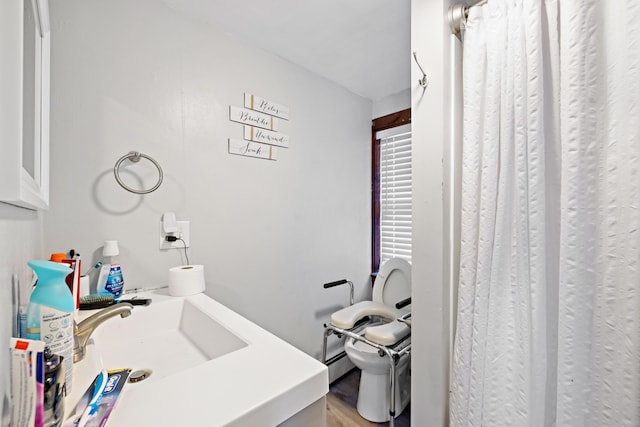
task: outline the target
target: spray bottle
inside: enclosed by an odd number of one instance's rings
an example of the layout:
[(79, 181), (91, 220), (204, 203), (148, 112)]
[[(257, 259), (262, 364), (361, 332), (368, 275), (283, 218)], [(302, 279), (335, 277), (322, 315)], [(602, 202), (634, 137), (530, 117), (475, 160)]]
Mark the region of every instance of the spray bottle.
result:
[(66, 264), (48, 261), (32, 260), (27, 263), (34, 271), (37, 277), (37, 283), (31, 295), (27, 313), (26, 338), (34, 340), (41, 340), (45, 342), (51, 352), (63, 357), (63, 365), (65, 369), (65, 380), (67, 393), (71, 391), (72, 385), (74, 336), (73, 331), (73, 313), (76, 306), (71, 292), (65, 281), (66, 276), (72, 272), (71, 268)]

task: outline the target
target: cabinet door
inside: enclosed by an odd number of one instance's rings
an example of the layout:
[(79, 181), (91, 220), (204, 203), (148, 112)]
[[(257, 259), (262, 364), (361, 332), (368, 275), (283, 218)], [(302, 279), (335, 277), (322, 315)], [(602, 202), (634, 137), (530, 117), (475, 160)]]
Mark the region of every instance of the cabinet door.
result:
[(0, 201), (32, 209), (47, 209), (49, 202), (49, 85), (50, 63), (50, 40), (48, 0), (13, 0), (0, 2), (0, 61), (4, 70), (0, 75), (0, 91), (3, 95), (0, 99), (0, 137), (2, 141), (3, 154), (0, 158), (0, 168), (3, 172), (0, 182)]

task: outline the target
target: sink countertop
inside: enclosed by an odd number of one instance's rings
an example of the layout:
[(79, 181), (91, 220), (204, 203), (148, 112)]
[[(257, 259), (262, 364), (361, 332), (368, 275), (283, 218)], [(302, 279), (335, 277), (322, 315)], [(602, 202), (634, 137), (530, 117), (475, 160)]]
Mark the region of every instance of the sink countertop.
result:
[[(247, 343), (246, 347), (169, 376), (151, 381), (146, 380), (138, 383), (127, 383), (106, 425), (122, 427), (133, 426), (193, 426), (197, 425), (218, 426), (276, 426), (322, 397), (328, 392), (328, 372), (326, 366), (204, 294), (182, 297), (170, 297), (166, 289), (135, 294), (139, 298), (152, 298), (151, 307), (135, 306), (132, 315), (138, 310), (149, 309), (155, 305), (183, 298), (209, 314), (218, 322)], [(68, 414), (101, 369), (95, 342), (87, 344), (87, 355), (84, 360), (74, 365), (74, 388), (65, 401)], [(80, 321), (94, 312), (80, 312)], [(124, 368), (128, 366), (104, 366), (108, 369)], [(109, 321), (118, 322), (119, 318)]]

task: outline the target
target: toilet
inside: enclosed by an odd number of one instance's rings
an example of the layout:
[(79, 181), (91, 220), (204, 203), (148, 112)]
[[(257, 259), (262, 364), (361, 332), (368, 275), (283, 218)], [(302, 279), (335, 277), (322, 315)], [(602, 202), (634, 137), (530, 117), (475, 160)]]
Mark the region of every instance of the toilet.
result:
[[(386, 346), (394, 346), (398, 341), (400, 346), (405, 346), (410, 343), (410, 330), (408, 326), (395, 320), (411, 310), (409, 306), (397, 310), (394, 304), (411, 296), (411, 265), (405, 260), (395, 258), (385, 262), (380, 269), (373, 286), (373, 301), (361, 302), (332, 314), (331, 324), (348, 326), (355, 323), (356, 319), (367, 315), (375, 320), (358, 333), (370, 341)], [(362, 417), (373, 422), (384, 422), (389, 420), (390, 361), (388, 355), (380, 356), (378, 349), (354, 338), (348, 337), (345, 343), (345, 351), (350, 360), (361, 370), (360, 382), (357, 403), (357, 410)], [(410, 353), (400, 358), (396, 366), (395, 399), (395, 416), (400, 415), (410, 401)]]
[[(361, 370), (361, 374), (356, 407), (359, 414), (364, 418), (372, 422), (385, 422), (389, 420), (389, 398), (390, 376), (390, 364), (388, 356), (380, 357), (377, 350), (366, 344), (349, 338), (345, 344), (345, 351), (352, 362)], [(410, 376), (410, 354), (401, 358), (397, 366), (397, 380), (395, 386), (395, 411), (396, 417), (402, 413), (410, 400), (410, 391), (411, 387)]]

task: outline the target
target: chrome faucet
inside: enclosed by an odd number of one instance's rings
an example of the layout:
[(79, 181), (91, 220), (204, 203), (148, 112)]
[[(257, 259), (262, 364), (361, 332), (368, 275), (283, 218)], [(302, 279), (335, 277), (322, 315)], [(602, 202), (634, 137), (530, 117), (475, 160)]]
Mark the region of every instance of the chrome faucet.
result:
[(84, 357), (88, 340), (96, 328), (105, 321), (115, 316), (119, 315), (123, 318), (130, 316), (133, 308), (131, 304), (122, 302), (111, 306), (101, 310), (84, 320), (78, 324), (74, 324), (74, 343), (73, 362), (75, 363), (81, 361)]

